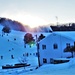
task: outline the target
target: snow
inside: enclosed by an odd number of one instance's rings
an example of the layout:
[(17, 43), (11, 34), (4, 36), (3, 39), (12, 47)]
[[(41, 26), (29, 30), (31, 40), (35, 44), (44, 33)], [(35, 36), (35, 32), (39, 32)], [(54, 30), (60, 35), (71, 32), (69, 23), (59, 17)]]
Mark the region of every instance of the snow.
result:
[[(74, 35), (75, 37), (75, 31), (62, 31), (64, 32), (61, 31), (59, 32), (54, 32), (52, 33), (57, 34), (68, 38), (74, 41), (75, 39)], [(67, 34), (67, 35), (66, 36), (66, 34)]]
[[(27, 58), (26, 56), (27, 63), (32, 64), (30, 66), (26, 67), (11, 69), (2, 69), (0, 66), (0, 75), (75, 75), (75, 58), (71, 58), (69, 59), (70, 61), (66, 63), (58, 64), (46, 64), (39, 67), (38, 66), (38, 60), (36, 55), (37, 50), (36, 49), (36, 45), (35, 45), (32, 47), (30, 48), (27, 44), (25, 49), (24, 46), (23, 38), (26, 33), (25, 32), (15, 31), (12, 30), (10, 34), (9, 33), (7, 37), (6, 34), (2, 37), (0, 36), (0, 49), (3, 51), (0, 51), (0, 53), (5, 52), (2, 50), (6, 50), (4, 49), (9, 50), (7, 49), (12, 48), (12, 46), (16, 49), (18, 50), (18, 47), (21, 51), (22, 49), (22, 53), (23, 52), (31, 54), (30, 53), (32, 54), (28, 56)], [(9, 60), (10, 63), (12, 64), (17, 63), (20, 58), (22, 57), (23, 58), (22, 56), (18, 56), (20, 57), (18, 59), (14, 59), (13, 62)], [(34, 38), (36, 34), (39, 36), (41, 33), (37, 33), (33, 33)], [(50, 33), (46, 34), (48, 33), (42, 33), (46, 36), (50, 35), (48, 34)], [(15, 37), (18, 39), (14, 42), (13, 38), (14, 39), (14, 37)], [(7, 39), (11, 40), (10, 41), (10, 42), (8, 45)], [(20, 54), (19, 50), (17, 54), (17, 55), (21, 55)], [(3, 30), (2, 29), (3, 27), (0, 27), (0, 30)], [(8, 56), (8, 54), (7, 50), (5, 56), (7, 54)], [(3, 33), (0, 31), (0, 33), (1, 34)], [(4, 60), (6, 61), (9, 59)], [(12, 53), (14, 53), (13, 50)], [(33, 55), (34, 52), (35, 54)], [(38, 67), (37, 69), (35, 68)]]
[[(33, 72), (23, 73), (22, 75), (26, 74), (27, 75), (75, 75), (75, 58), (73, 59), (71, 59), (70, 62), (61, 64), (47, 64), (42, 66), (36, 70), (32, 71)], [(21, 75), (21, 74), (20, 73), (20, 75)]]

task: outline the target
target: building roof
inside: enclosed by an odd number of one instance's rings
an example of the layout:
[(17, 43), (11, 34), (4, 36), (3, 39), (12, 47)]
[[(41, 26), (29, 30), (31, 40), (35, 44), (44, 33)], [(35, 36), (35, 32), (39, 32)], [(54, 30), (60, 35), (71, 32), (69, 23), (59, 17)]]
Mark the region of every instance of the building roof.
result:
[(75, 41), (75, 31), (64, 31), (62, 32), (53, 32), (56, 34), (64, 37), (72, 40)]
[(51, 34), (47, 36), (47, 37), (40, 41), (41, 42), (45, 40), (47, 40), (47, 38), (48, 38), (53, 34), (54, 34), (64, 37), (73, 41), (75, 41), (75, 31), (62, 31), (58, 32), (59, 31), (55, 32), (49, 33)]

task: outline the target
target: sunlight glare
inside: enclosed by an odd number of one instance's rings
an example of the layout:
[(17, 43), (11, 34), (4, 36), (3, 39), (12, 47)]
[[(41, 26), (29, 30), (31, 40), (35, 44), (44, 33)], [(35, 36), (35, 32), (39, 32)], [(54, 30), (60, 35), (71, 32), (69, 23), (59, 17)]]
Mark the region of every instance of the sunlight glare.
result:
[(16, 14), (12, 15), (14, 14), (8, 14), (6, 13), (2, 15), (5, 16), (3, 17), (9, 18), (13, 20), (15, 20), (21, 22), (22, 24), (30, 26), (32, 28), (37, 27), (41, 25), (45, 25), (49, 23), (47, 22), (41, 18), (37, 16), (35, 16), (25, 13), (20, 13)]

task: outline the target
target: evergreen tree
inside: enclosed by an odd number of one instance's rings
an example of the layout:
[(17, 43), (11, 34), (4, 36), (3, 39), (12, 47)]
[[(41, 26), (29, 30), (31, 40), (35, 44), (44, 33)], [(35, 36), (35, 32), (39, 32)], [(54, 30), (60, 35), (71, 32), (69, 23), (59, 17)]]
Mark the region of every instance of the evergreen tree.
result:
[(42, 34), (41, 34), (38, 39), (39, 42), (41, 40), (46, 37)]
[(24, 37), (24, 43), (26, 44), (32, 42), (30, 41), (34, 41), (33, 37), (31, 33), (26, 33)]
[(10, 33), (11, 31), (9, 27), (6, 26), (1, 30), (5, 33)]
[(75, 51), (75, 41), (73, 46), (67, 46), (64, 50), (64, 52), (71, 52), (72, 54), (72, 59), (74, 57), (73, 54)]

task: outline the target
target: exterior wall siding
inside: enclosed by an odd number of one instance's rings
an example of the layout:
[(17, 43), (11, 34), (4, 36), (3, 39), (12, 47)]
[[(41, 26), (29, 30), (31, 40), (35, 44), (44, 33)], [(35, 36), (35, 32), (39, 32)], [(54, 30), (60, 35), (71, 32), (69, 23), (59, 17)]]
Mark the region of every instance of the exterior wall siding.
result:
[[(39, 51), (40, 55), (40, 62), (42, 66), (43, 62), (43, 58), (46, 58), (47, 59), (47, 63), (50, 63), (50, 59), (53, 58), (62, 58), (66, 57), (71, 56), (71, 55), (70, 51), (69, 53), (64, 53), (64, 48), (66, 48), (66, 43), (71, 43), (69, 44), (73, 45), (74, 41), (65, 37), (64, 37), (60, 35), (53, 34), (49, 36), (45, 39), (43, 39), (45, 40), (40, 42), (40, 47)], [(56, 49), (53, 48), (53, 44), (57, 44), (58, 46), (58, 48)], [(42, 48), (43, 43), (45, 46), (46, 44), (46, 49), (44, 51)]]

